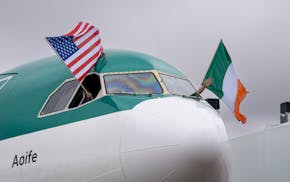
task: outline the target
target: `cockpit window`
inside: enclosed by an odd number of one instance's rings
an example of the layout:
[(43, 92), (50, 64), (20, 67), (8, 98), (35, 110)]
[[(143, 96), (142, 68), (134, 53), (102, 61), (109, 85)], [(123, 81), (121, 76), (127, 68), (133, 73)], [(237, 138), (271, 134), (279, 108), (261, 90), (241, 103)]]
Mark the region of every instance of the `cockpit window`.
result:
[(162, 94), (163, 92), (162, 88), (161, 87), (153, 74), (154, 73), (135, 73), (119, 74), (115, 74), (105, 75), (104, 78), (107, 93), (110, 94), (114, 94), (119, 93), (124, 94)]
[[(73, 108), (83, 104), (97, 97), (101, 89), (101, 85), (100, 81), (99, 76), (95, 74), (91, 74), (86, 77), (82, 83), (82, 85), (78, 90), (74, 96), (70, 104), (69, 103), (69, 108)], [(90, 97), (88, 97), (88, 94), (90, 94)], [(85, 87), (85, 91), (84, 89)]]
[(190, 82), (187, 80), (175, 77), (163, 74), (160, 74), (161, 77), (163, 82), (167, 88), (170, 93), (178, 95), (184, 95), (189, 96), (196, 92), (196, 91)]
[(50, 113), (56, 112), (65, 109), (78, 85), (78, 82), (75, 80), (70, 80), (61, 85), (50, 97), (43, 109), (41, 113), (41, 115), (44, 115)]
[(68, 80), (65, 82), (54, 91), (49, 97), (41, 112), (40, 111), (40, 115), (44, 115), (60, 111), (77, 107), (81, 105), (98, 97), (100, 93), (101, 89), (101, 85), (99, 76), (97, 74), (93, 73), (86, 76), (83, 81), (81, 85), (76, 81), (78, 80), (72, 79)]
[(7, 83), (12, 77), (11, 75), (9, 76), (5, 75), (4, 77), (4, 75), (0, 75), (0, 91), (3, 87), (4, 89), (4, 87)]

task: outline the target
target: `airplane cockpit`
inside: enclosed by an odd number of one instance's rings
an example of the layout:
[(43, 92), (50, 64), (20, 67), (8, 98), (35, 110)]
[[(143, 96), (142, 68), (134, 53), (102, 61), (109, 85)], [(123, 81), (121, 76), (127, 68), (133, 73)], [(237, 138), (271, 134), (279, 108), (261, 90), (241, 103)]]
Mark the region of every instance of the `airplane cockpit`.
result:
[(50, 115), (56, 113), (80, 107), (85, 104), (93, 101), (107, 95), (128, 95), (132, 96), (143, 95), (174, 95), (189, 96), (196, 92), (195, 89), (189, 80), (166, 73), (160, 72), (156, 70), (152, 70), (148, 71), (135, 71), (129, 72), (107, 73), (102, 73), (92, 72), (86, 76), (81, 84), (78, 83), (76, 79), (67, 79), (52, 92), (47, 99), (40, 113), (40, 116)]

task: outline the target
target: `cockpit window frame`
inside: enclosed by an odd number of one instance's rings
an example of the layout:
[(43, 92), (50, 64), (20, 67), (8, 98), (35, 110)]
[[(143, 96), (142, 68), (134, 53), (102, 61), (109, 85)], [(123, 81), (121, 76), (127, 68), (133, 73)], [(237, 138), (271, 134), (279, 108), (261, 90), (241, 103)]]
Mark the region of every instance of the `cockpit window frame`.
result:
[[(46, 100), (40, 110), (37, 117), (40, 118), (46, 117), (65, 112), (74, 110), (87, 105), (96, 100), (100, 99), (105, 96), (110, 95), (117, 95), (112, 93), (107, 93), (107, 90), (104, 78), (107, 75), (125, 74), (144, 73), (152, 73), (161, 89), (162, 89), (162, 93), (155, 95), (176, 95), (169, 92), (169, 91), (166, 85), (163, 81), (161, 76), (159, 75), (161, 74), (169, 76), (188, 81), (190, 83), (194, 90), (196, 90), (196, 89), (193, 85), (188, 79), (176, 76), (177, 75), (168, 74), (168, 73), (155, 70), (142, 70), (138, 71), (118, 72), (112, 72), (102, 73), (92, 72), (87, 75), (90, 75), (95, 74), (99, 77), (100, 81), (100, 85), (101, 87), (99, 93), (99, 95), (93, 99), (85, 103), (72, 108), (68, 108), (73, 99), (75, 95), (79, 89), (81, 85), (79, 84), (74, 91), (69, 101), (66, 105), (65, 109), (45, 114), (41, 114), (44, 108), (51, 97), (53, 95), (67, 82), (76, 79), (73, 77), (74, 78), (69, 78), (63, 81), (57, 88), (53, 90), (53, 92), (49, 94)], [(9, 79), (10, 79), (14, 76), (10, 74)]]
[(161, 76), (161, 74), (172, 77), (183, 80), (188, 81), (192, 87), (195, 91), (196, 92), (197, 90), (194, 86), (191, 81), (185, 78), (179, 77), (175, 75), (169, 74), (164, 72), (160, 72), (159, 70), (158, 75), (160, 77), (160, 81), (164, 86), (166, 89), (168, 93), (168, 94), (173, 95), (178, 95), (180, 94), (175, 94), (170, 92), (166, 85)]
[[(112, 75), (129, 74), (148, 73), (151, 73), (154, 77), (160, 87), (162, 91), (160, 94), (154, 94), (154, 93), (151, 95), (162, 95), (167, 94), (167, 91), (161, 81), (161, 79), (158, 73), (158, 71), (154, 70), (140, 70), (142, 71), (137, 71), (121, 72), (115, 72), (103, 73), (102, 76), (102, 83), (104, 87), (104, 94), (107, 95), (118, 95), (118, 93), (109, 93), (108, 94), (107, 89), (104, 77), (108, 75)], [(142, 95), (144, 94), (139, 94)]]
[(93, 99), (83, 104), (81, 104), (75, 107), (71, 108), (69, 108), (69, 106), (73, 99), (75, 95), (81, 86), (81, 84), (78, 84), (78, 85), (74, 91), (68, 102), (63, 110), (53, 112), (45, 114), (42, 114), (43, 109), (44, 109), (51, 97), (52, 96), (67, 82), (74, 80), (76, 80), (76, 78), (70, 78), (65, 80), (50, 94), (48, 96), (46, 100), (40, 110), (37, 117), (40, 118), (47, 117), (52, 115), (59, 114), (65, 112), (74, 110), (84, 106), (92, 102), (105, 96), (103, 93), (104, 88), (103, 85), (103, 78), (102, 74), (99, 74), (95, 72), (92, 72), (87, 75), (88, 76), (94, 74), (98, 76), (100, 80), (101, 89), (100, 90), (101, 94)]

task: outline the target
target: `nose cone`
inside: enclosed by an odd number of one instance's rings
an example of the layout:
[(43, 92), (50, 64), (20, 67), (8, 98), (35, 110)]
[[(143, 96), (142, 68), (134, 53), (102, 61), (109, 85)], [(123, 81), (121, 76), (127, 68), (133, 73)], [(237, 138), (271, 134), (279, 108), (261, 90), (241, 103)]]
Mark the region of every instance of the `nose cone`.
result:
[[(214, 168), (220, 169), (226, 166), (222, 158), (223, 145), (227, 138), (227, 133), (223, 122), (215, 111), (204, 101), (200, 101), (179, 97), (169, 97), (150, 100), (141, 103), (132, 110), (127, 113), (121, 140), (121, 162), (123, 166), (124, 174), (129, 182), (157, 182), (161, 181), (172, 182), (192, 181), (205, 182), (209, 182), (208, 174), (212, 173), (210, 176), (217, 172)], [(216, 182), (224, 182), (216, 178)]]

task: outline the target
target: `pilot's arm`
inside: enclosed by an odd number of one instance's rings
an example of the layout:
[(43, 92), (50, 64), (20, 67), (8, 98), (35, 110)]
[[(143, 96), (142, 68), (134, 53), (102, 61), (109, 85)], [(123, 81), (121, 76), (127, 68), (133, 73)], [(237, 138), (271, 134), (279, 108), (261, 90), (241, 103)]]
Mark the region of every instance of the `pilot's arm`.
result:
[(86, 90), (85, 92), (86, 96), (86, 97), (88, 100), (88, 101), (93, 99), (93, 97), (92, 93)]
[(210, 78), (209, 78), (208, 79), (204, 81), (202, 85), (198, 90), (197, 92), (193, 94), (193, 96), (195, 95), (199, 95), (206, 89), (204, 88), (208, 88), (212, 83), (212, 79)]

